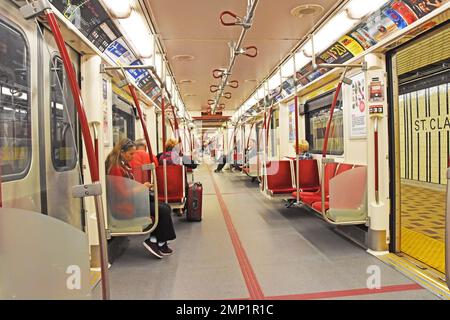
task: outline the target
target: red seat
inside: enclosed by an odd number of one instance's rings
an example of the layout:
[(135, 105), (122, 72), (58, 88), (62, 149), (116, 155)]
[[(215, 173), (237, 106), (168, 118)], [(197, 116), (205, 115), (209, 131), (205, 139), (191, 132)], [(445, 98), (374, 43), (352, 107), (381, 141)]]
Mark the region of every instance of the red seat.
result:
[(292, 177), (291, 166), (290, 161), (286, 160), (282, 160), (278, 161), (269, 161), (266, 163), (267, 179), (267, 190), (273, 195), (278, 194), (288, 194), (296, 190), (292, 184)]
[[(168, 203), (180, 203), (184, 202), (185, 198), (185, 191), (184, 170), (184, 166), (180, 165), (166, 165), (167, 173), (167, 199)], [(158, 199), (161, 201), (165, 201), (164, 182), (164, 166), (158, 166), (156, 169), (156, 173), (158, 181)]]
[[(329, 187), (329, 180), (335, 176), (335, 172), (338, 165), (338, 163), (328, 163), (325, 168), (324, 184), (325, 190), (326, 200), (328, 199)], [(319, 191), (312, 192), (308, 192), (302, 191), (299, 196), (301, 201), (307, 204), (311, 205), (315, 202), (317, 202), (321, 201), (322, 197), (321, 193), (321, 189), (317, 190)], [(293, 192), (293, 198), (297, 196), (296, 192)]]
[[(299, 188), (303, 191), (316, 191), (320, 189), (320, 184), (318, 170), (317, 159), (304, 159), (299, 161)], [(294, 163), (294, 174), (296, 173), (296, 160)], [(294, 175), (294, 180), (296, 183), (296, 176)]]

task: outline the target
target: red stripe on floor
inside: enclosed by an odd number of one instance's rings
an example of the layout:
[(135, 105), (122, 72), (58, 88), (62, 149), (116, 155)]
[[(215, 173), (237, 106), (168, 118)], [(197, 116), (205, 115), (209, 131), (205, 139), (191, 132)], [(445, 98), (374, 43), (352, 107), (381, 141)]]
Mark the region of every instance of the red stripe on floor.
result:
[(213, 176), (210, 168), (208, 166), (208, 172), (211, 177), (216, 194), (218, 200), (222, 211), (227, 228), (229, 234), (243, 275), (246, 285), (250, 295), (250, 300), (260, 300), (264, 299), (264, 295), (251, 265), (247, 255), (243, 247), (237, 232), (234, 226), (230, 215), (227, 207), (221, 193), (219, 188)]
[(366, 288), (335, 291), (330, 291), (313, 293), (299, 294), (288, 295), (267, 297), (264, 299), (271, 300), (301, 300), (322, 299), (342, 297), (348, 297), (366, 295), (386, 293), (393, 292), (400, 292), (417, 290), (424, 289), (419, 285), (414, 283), (414, 284), (395, 285), (382, 287), (379, 289), (370, 289)]

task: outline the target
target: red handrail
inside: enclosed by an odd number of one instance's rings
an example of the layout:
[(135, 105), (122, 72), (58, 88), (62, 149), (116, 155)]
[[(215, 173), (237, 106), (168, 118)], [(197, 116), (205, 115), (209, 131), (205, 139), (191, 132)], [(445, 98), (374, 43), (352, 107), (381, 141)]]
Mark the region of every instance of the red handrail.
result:
[(298, 96), (295, 96), (294, 101), (294, 108), (295, 116), (294, 114), (295, 120), (295, 149), (296, 155), (299, 155), (299, 132), (298, 113)]
[[(166, 136), (166, 132), (165, 115), (165, 103), (164, 94), (162, 94), (161, 110), (162, 112), (162, 131), (163, 147), (162, 147), (164, 152), (165, 150)], [(163, 88), (162, 89), (163, 91)]]
[(153, 163), (157, 163), (156, 159), (154, 157), (150, 139), (146, 125), (144, 121), (142, 111), (141, 109), (139, 100), (137, 96), (136, 91), (133, 85), (129, 84), (128, 86), (131, 94), (134, 101), (135, 108), (137, 109), (138, 114), (143, 131), (147, 146), (147, 149), (149, 153), (151, 162)]
[(331, 123), (333, 119), (334, 110), (336, 106), (339, 95), (342, 85), (342, 79), (338, 84), (335, 93), (332, 104), (330, 110), (330, 114), (325, 133), (324, 143), (322, 153), (322, 158), (326, 158), (328, 142), (330, 130)]

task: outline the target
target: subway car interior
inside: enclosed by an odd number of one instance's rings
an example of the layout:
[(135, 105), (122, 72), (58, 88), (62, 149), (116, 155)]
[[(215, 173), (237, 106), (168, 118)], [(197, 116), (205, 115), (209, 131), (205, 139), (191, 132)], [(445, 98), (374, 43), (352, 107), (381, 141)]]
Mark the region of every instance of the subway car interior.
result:
[(445, 300), (450, 298), (449, 189), (450, 169), (450, 37), (448, 0), (81, 0), (0, 0), (0, 300), (312, 300)]

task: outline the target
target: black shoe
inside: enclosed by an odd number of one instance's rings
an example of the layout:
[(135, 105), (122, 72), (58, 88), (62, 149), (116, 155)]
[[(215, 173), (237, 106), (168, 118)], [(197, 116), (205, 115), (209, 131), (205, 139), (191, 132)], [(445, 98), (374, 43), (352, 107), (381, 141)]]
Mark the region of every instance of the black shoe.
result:
[(149, 251), (155, 256), (160, 259), (164, 258), (163, 257), (163, 254), (161, 253), (157, 244), (152, 242), (148, 239), (143, 242), (144, 247)]
[(164, 256), (168, 256), (172, 254), (173, 252), (173, 250), (168, 247), (167, 243), (163, 244), (165, 245), (159, 247), (159, 249), (160, 253)]

